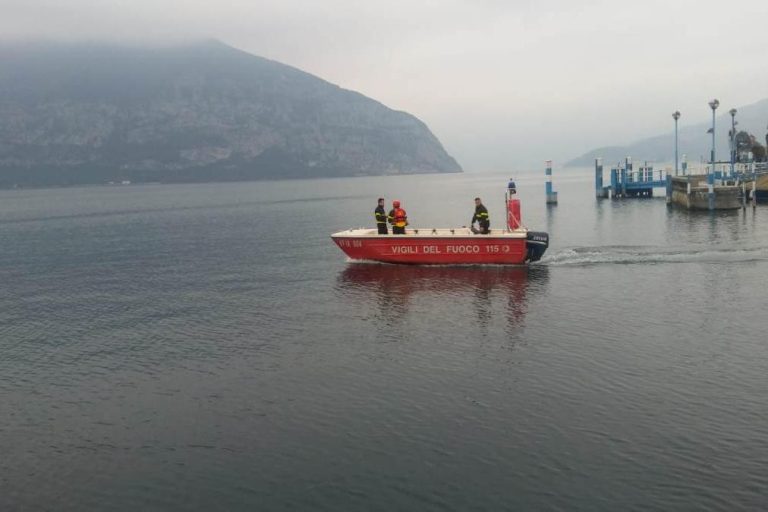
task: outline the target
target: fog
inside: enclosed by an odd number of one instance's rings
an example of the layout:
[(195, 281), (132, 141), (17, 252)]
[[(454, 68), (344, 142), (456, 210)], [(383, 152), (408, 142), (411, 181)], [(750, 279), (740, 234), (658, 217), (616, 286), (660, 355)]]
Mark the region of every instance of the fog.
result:
[(9, 39), (81, 39), (159, 43), (213, 37), (240, 49), (298, 67), (345, 88), (356, 90), (393, 108), (408, 111), (425, 121), (466, 170), (511, 170), (538, 165), (547, 158), (560, 162), (598, 146), (624, 144), (643, 137), (672, 131), (672, 111), (682, 111), (681, 126), (705, 121), (709, 115), (707, 101), (717, 96), (725, 110), (754, 102), (768, 96), (767, 36), (768, 3), (755, 1), (732, 3), (684, 0), (548, 2), (479, 0), (414, 1), (410, 0), (325, 0), (239, 1), (141, 0), (0, 0), (0, 34)]

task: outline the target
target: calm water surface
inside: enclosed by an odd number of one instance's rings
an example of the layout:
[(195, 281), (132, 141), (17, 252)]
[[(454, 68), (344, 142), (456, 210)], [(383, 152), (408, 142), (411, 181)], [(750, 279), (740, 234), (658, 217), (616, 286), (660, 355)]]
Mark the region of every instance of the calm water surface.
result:
[(502, 224), (504, 175), (464, 175), (196, 185), (103, 187), (0, 192), (0, 510), (761, 510), (768, 507), (768, 327), (766, 318), (768, 261), (768, 207), (708, 215), (668, 209), (662, 199), (595, 202), (589, 172), (561, 172), (554, 177), (561, 204), (545, 208), (542, 174), (518, 176), (525, 225), (550, 232), (553, 243), (544, 261), (528, 269), (493, 267), (403, 267), (349, 263), (327, 236), (333, 231), (370, 224), (377, 196), (402, 200), (414, 227), (463, 225), (471, 219), (474, 196), (483, 196), (494, 226)]

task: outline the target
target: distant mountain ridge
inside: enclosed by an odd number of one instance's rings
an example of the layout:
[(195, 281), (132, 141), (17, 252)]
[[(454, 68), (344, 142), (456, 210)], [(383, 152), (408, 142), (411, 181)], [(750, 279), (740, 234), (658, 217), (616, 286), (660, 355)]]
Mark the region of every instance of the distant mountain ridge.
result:
[(346, 90), (290, 66), (242, 52), (218, 42), (209, 41), (173, 47), (147, 48), (100, 44), (0, 43), (0, 186), (93, 183), (121, 180), (146, 181), (202, 181), (449, 172), (461, 172), (461, 168), (422, 121), (411, 115), (391, 109), (356, 92)]
[[(650, 162), (674, 162), (674, 127), (669, 133), (643, 139), (626, 146), (608, 146), (595, 149), (569, 161), (564, 165), (575, 167), (593, 165), (595, 158), (601, 157), (606, 164), (623, 160), (627, 156), (631, 156), (637, 161), (646, 160)], [(711, 148), (711, 135), (706, 133), (711, 126), (711, 122), (686, 125), (682, 116), (679, 122), (678, 143), (680, 156), (686, 154), (689, 162), (698, 162), (700, 158), (709, 159)], [(737, 107), (737, 131), (744, 130), (754, 135), (760, 143), (765, 144), (766, 126), (768, 122), (768, 97), (758, 102), (742, 107)], [(717, 159), (728, 160), (730, 153), (728, 135), (731, 125), (731, 118), (728, 112), (731, 107), (721, 105), (716, 121), (716, 143)], [(674, 122), (670, 116), (670, 126), (674, 126)]]

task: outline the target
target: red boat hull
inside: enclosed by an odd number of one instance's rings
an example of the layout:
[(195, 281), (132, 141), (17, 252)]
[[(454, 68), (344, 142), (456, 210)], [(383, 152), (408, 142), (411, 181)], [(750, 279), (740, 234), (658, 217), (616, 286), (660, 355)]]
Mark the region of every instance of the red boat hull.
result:
[[(430, 234), (384, 235), (368, 234), (366, 230), (351, 230), (332, 235), (332, 239), (349, 258), (356, 260), (365, 260), (401, 264), (444, 264), (448, 265), (461, 264), (488, 264), (523, 265), (529, 260), (526, 232), (515, 233), (501, 232), (495, 235), (455, 234)], [(454, 230), (439, 230), (448, 232)]]

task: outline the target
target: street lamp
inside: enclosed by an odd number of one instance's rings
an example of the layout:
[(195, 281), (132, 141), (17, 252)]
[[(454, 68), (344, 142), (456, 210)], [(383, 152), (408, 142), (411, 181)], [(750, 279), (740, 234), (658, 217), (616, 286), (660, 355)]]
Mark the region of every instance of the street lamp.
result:
[(708, 195), (709, 209), (714, 210), (714, 184), (715, 162), (716, 157), (715, 142), (715, 113), (720, 103), (718, 99), (714, 99), (708, 103), (712, 111), (712, 139), (711, 162), (711, 171), (708, 177)]
[(714, 167), (716, 153), (715, 152), (715, 112), (719, 105), (719, 100), (714, 99), (708, 103), (712, 111), (712, 140), (711, 161)]
[(675, 175), (678, 176), (678, 121), (681, 115), (679, 111), (675, 111), (672, 115), (675, 122)]
[(735, 128), (736, 123), (735, 122), (735, 116), (738, 110), (732, 107), (729, 112), (732, 118), (731, 143), (731, 175), (734, 176), (734, 170), (736, 158), (736, 154), (735, 135), (736, 135)]

